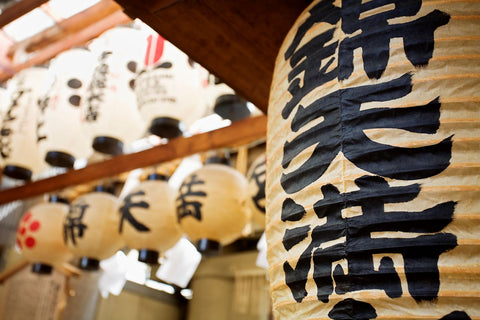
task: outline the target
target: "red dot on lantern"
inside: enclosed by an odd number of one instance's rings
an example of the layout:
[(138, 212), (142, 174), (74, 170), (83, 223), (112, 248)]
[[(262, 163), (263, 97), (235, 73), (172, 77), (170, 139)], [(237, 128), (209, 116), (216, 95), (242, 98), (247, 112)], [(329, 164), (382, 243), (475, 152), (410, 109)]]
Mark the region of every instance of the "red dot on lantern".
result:
[(21, 227), (19, 230), (20, 235), (24, 235), (26, 231), (26, 228), (25, 227)]
[(35, 246), (35, 242), (36, 242), (34, 238), (32, 237), (28, 237), (25, 242), (26, 246), (29, 248), (31, 248)]
[(30, 230), (33, 231), (35, 231), (39, 229), (40, 225), (39, 221), (33, 221), (30, 226)]
[(17, 238), (16, 243), (17, 241), (17, 246), (21, 249), (22, 249), (22, 245), (20, 239)]
[(32, 215), (31, 212), (27, 212), (23, 219), (21, 219), (25, 222), (29, 220)]

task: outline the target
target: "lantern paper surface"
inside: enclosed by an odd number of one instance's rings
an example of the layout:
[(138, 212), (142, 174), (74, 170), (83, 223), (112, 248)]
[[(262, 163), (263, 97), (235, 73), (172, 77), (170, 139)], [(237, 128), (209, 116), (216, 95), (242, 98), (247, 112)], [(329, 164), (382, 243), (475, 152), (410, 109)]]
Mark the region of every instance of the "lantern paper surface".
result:
[[(87, 49), (81, 48), (74, 48), (59, 54), (52, 62), (50, 68), (55, 78), (54, 83), (46, 101), (40, 112), (41, 118), (39, 124), (39, 145), (43, 158), (49, 155), (53, 166), (55, 162), (67, 161), (69, 155), (71, 160), (86, 158), (92, 153), (90, 132), (86, 132), (82, 126), (83, 114), (86, 104), (86, 94), (96, 63), (95, 55)], [(62, 159), (58, 153), (66, 154)]]
[(17, 231), (17, 244), (25, 258), (32, 263), (40, 263), (52, 266), (59, 265), (69, 261), (73, 256), (64, 243), (63, 234), (63, 224), (70, 207), (67, 204), (59, 203), (42, 203), (34, 206), (26, 212), (20, 221)]
[[(136, 98), (134, 91), (134, 83), (137, 76), (142, 54), (146, 47), (141, 45), (145, 40), (144, 35), (141, 31), (125, 27), (117, 27), (103, 34), (92, 43), (91, 47), (93, 52), (98, 54), (98, 60), (87, 93), (87, 104), (84, 115), (85, 130), (91, 131), (94, 138), (103, 137), (116, 139), (119, 145), (116, 151), (113, 146), (105, 148), (114, 150), (105, 150), (93, 144), (97, 151), (108, 153), (121, 153), (123, 144), (129, 144), (143, 135), (145, 128), (137, 107)], [(124, 48), (128, 42), (128, 51)]]
[(480, 1), (336, 1), (322, 0), (313, 2), (299, 18), (286, 37), (277, 57), (270, 96), (267, 147), (267, 235), (269, 270), (275, 319), (480, 319), (480, 245), (480, 189), (479, 185), (480, 115), (479, 95), (480, 81)]
[(258, 224), (263, 227), (265, 226), (265, 179), (266, 163), (265, 165), (266, 156), (264, 152), (261, 155), (257, 157), (251, 165), (247, 173), (247, 179), (248, 183), (247, 190), (247, 199), (246, 203), (252, 214), (253, 220)]
[(189, 175), (181, 185), (176, 201), (177, 217), (182, 229), (192, 242), (202, 239), (212, 240), (224, 245), (228, 244), (241, 237), (250, 217), (245, 207), (246, 179), (241, 173), (226, 165), (216, 164), (208, 164)]
[(133, 249), (146, 249), (155, 251), (164, 252), (175, 245), (177, 241), (181, 238), (182, 234), (176, 218), (175, 205), (175, 191), (170, 187), (166, 181), (154, 180), (148, 180), (140, 183), (140, 185), (129, 193), (123, 201), (119, 209), (121, 217), (120, 223), (118, 227), (119, 232), (125, 240), (127, 246)]
[(50, 87), (53, 79), (48, 69), (43, 67), (33, 67), (23, 70), (16, 74), (9, 83), (9, 86), (14, 86), (11, 90), (10, 105), (7, 112), (3, 117), (0, 144), (0, 151), (3, 161), (3, 167), (9, 166), (23, 168), (23, 170), (17, 171), (4, 170), (4, 174), (8, 175), (12, 173), (11, 178), (28, 179), (28, 173), (22, 176), (21, 171), (26, 171), (30, 174), (39, 172), (46, 166), (40, 154), (37, 142), (37, 117), (39, 113), (39, 106), (38, 102), (42, 101), (47, 91)]
[(135, 82), (135, 89), (139, 109), (143, 119), (150, 127), (151, 132), (162, 137), (171, 138), (175, 136), (175, 129), (172, 133), (164, 127), (177, 125), (177, 135), (181, 134), (179, 130), (185, 130), (196, 120), (203, 116), (205, 112), (205, 105), (202, 101), (201, 92), (202, 87), (199, 71), (184, 53), (158, 35), (150, 35), (149, 40), (149, 51), (155, 51), (156, 62), (149, 65), (147, 69), (140, 73)]
[(111, 256), (123, 246), (123, 242), (118, 231), (118, 227), (120, 222), (120, 215), (118, 214), (119, 202), (115, 196), (105, 192), (91, 192), (78, 197), (71, 205), (67, 216), (64, 222), (64, 229), (65, 241), (70, 250), (78, 257), (86, 257), (97, 260), (102, 260)]

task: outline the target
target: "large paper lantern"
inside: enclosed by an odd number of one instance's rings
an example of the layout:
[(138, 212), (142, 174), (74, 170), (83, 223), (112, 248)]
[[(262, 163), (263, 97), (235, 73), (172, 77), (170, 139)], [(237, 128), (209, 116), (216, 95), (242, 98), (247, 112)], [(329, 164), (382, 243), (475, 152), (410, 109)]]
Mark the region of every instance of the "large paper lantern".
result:
[(141, 45), (146, 41), (143, 33), (133, 28), (122, 26), (109, 30), (93, 41), (90, 47), (94, 53), (98, 54), (98, 61), (87, 92), (87, 104), (84, 115), (85, 130), (92, 132), (93, 138), (92, 146), (96, 151), (114, 155), (123, 153), (123, 146), (129, 144), (142, 136), (144, 132), (144, 125), (137, 107), (134, 85), (139, 69), (139, 65), (142, 56), (145, 51), (145, 45)]
[(252, 214), (253, 221), (257, 223), (259, 226), (264, 227), (265, 225), (265, 187), (266, 157), (265, 153), (263, 153), (254, 160), (249, 169), (246, 176), (248, 182), (246, 203), (248, 207)]
[(175, 203), (175, 192), (168, 184), (166, 176), (158, 174), (151, 174), (147, 181), (143, 181), (125, 197), (119, 209), (121, 220), (118, 229), (128, 247), (139, 250), (139, 261), (154, 264), (158, 263), (159, 253), (163, 253), (176, 244), (182, 235), (181, 231), (176, 218)]
[(12, 178), (24, 180), (30, 180), (33, 173), (39, 172), (46, 166), (41, 158), (37, 142), (37, 117), (39, 113), (39, 105), (51, 85), (53, 78), (47, 68), (38, 66), (25, 69), (16, 74), (8, 84), (14, 88), (11, 89), (10, 105), (2, 120), (2, 124), (0, 142), (0, 152), (3, 162), (3, 174)]
[(480, 233), (480, 171), (479, 156), (480, 144), (479, 99), (480, 77), (480, 2), (380, 1), (334, 1), (322, 0), (313, 2), (298, 19), (286, 37), (277, 57), (270, 96), (267, 147), (267, 234), (269, 269), (275, 319), (476, 319), (480, 317), (480, 248), (478, 240)]
[(101, 191), (94, 191), (80, 196), (73, 201), (67, 216), (64, 222), (64, 227), (65, 241), (68, 247), (74, 255), (80, 258), (80, 268), (88, 270), (97, 270), (99, 266), (99, 261), (107, 258), (111, 256), (123, 246), (123, 242), (118, 231), (118, 227), (121, 219), (118, 212), (119, 204), (119, 200), (113, 195), (107, 192)]
[(86, 92), (90, 82), (96, 62), (95, 56), (86, 48), (73, 48), (58, 55), (51, 63), (50, 69), (55, 78), (54, 84), (41, 108), (39, 126), (39, 146), (42, 155), (50, 165), (62, 167), (73, 167), (75, 159), (86, 158), (92, 153), (90, 132), (84, 132), (82, 124), (83, 114), (86, 103)]
[(164, 138), (172, 138), (178, 136), (196, 120), (203, 116), (205, 111), (205, 105), (201, 100), (201, 81), (199, 73), (194, 64), (184, 53), (158, 35), (150, 35), (146, 61), (148, 68), (140, 73), (135, 82), (135, 90), (140, 113), (147, 124), (151, 133)]
[(200, 251), (211, 253), (220, 250), (220, 246), (229, 244), (241, 237), (250, 219), (249, 211), (245, 207), (247, 182), (245, 177), (239, 172), (227, 165), (216, 163), (207, 163), (206, 165), (190, 174), (183, 182), (180, 188), (176, 202), (177, 215), (180, 226), (193, 243), (196, 243)]
[(68, 202), (62, 201), (55, 202), (41, 203), (30, 208), (23, 216), (18, 226), (17, 233), (17, 244), (21, 251), (23, 257), (33, 263), (33, 271), (39, 273), (50, 273), (52, 268), (67, 262), (74, 256), (68, 249), (64, 242), (63, 225), (66, 216), (69, 210)]

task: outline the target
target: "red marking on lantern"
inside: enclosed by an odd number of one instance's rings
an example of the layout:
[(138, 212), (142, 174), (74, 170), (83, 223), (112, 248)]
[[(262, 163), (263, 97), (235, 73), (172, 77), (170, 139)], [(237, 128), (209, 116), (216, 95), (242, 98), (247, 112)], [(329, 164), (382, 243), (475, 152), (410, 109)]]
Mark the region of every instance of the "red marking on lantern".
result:
[(147, 43), (148, 41), (146, 53), (145, 60), (144, 62), (146, 66), (154, 65), (155, 63), (159, 61), (163, 54), (165, 39), (159, 35), (153, 36), (155, 35), (149, 35), (147, 38)]
[(28, 237), (25, 241), (25, 243), (28, 248), (32, 248), (34, 247), (36, 242), (34, 238), (32, 237)]
[(20, 235), (24, 235), (26, 231), (26, 228), (22, 226), (21, 229), (20, 227), (18, 232)]
[(40, 227), (40, 222), (38, 221), (33, 221), (30, 226), (30, 230), (33, 231), (35, 231), (39, 229)]
[(22, 220), (23, 222), (27, 222), (30, 218), (32, 215), (30, 211), (26, 213), (26, 214)]

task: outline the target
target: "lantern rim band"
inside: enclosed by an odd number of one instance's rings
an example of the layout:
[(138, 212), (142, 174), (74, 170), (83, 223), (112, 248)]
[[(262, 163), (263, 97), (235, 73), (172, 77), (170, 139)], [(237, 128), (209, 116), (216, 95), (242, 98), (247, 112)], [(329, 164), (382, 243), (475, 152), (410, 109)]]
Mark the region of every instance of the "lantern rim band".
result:
[(148, 175), (147, 180), (165, 181), (168, 181), (169, 177), (170, 176), (162, 174), (156, 173), (150, 173), (152, 174)]
[(32, 171), (26, 168), (20, 166), (12, 165), (8, 165), (3, 168), (3, 173), (4, 175), (14, 179), (17, 179), (26, 181), (30, 181), (32, 177)]
[(229, 158), (227, 157), (225, 157), (216, 155), (214, 156), (209, 157), (205, 160), (205, 164), (221, 164), (229, 166), (231, 166), (231, 162)]
[(183, 134), (183, 124), (177, 119), (172, 118), (168, 117), (157, 117), (151, 121), (149, 131), (153, 134), (158, 136), (162, 138), (170, 139), (184, 135)]
[(75, 161), (75, 157), (68, 153), (60, 151), (48, 151), (45, 157), (45, 161), (52, 166), (57, 167), (72, 169), (74, 166)]
[(94, 258), (84, 257), (82, 257), (79, 262), (79, 268), (83, 270), (90, 271), (94, 271), (99, 270), (99, 265), (100, 261)]
[(114, 195), (115, 195), (115, 191), (113, 186), (108, 186), (101, 184), (97, 185), (91, 190), (94, 192), (103, 192), (108, 193)]
[(212, 256), (219, 255), (221, 252), (221, 244), (217, 241), (205, 238), (203, 238), (197, 241), (196, 241), (195, 245), (198, 251), (204, 255), (208, 256)]
[(123, 154), (123, 142), (118, 139), (112, 137), (106, 136), (99, 136), (95, 137), (92, 144), (92, 148), (98, 152), (111, 155), (119, 155)]
[(154, 265), (158, 264), (159, 252), (154, 250), (146, 249), (140, 249), (139, 252), (138, 261), (153, 265)]
[(41, 263), (33, 263), (32, 266), (32, 272), (37, 274), (46, 275), (47, 275), (52, 273), (52, 266), (47, 264)]
[(247, 105), (247, 101), (241, 98), (235, 94), (225, 94), (217, 97), (214, 107), (214, 112), (219, 115), (224, 119), (228, 119), (232, 121), (237, 121), (246, 118), (250, 116), (250, 111)]
[(57, 194), (51, 194), (48, 201), (51, 203), (61, 203), (65, 204), (70, 205), (70, 201), (66, 198), (62, 197)]

